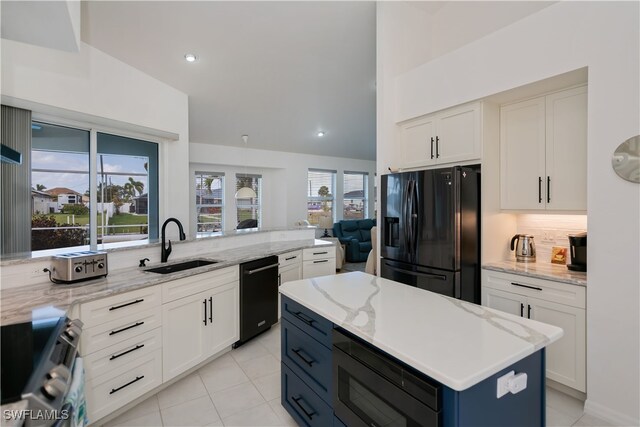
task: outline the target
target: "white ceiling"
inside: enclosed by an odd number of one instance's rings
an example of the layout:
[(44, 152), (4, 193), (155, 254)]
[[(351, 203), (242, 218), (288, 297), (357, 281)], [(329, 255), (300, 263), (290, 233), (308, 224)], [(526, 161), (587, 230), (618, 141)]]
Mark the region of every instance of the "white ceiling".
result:
[[(153, 1), (131, 2), (91, 1), (82, 3), (82, 37), (83, 41), (188, 94), (189, 104), (190, 138), (191, 142), (244, 146), (240, 135), (249, 134), (248, 147), (264, 149), (374, 160), (376, 128), (375, 81), (376, 70), (375, 55), (375, 2), (157, 2)], [(191, 65), (184, 60), (185, 53), (196, 53), (199, 59)], [(315, 135), (320, 129), (327, 133), (322, 139)]]

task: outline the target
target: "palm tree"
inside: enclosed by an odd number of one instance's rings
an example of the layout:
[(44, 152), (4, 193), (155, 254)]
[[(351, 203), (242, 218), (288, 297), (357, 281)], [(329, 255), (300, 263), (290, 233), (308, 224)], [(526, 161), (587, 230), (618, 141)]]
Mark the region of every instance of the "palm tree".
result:
[(131, 177), (129, 177), (129, 181), (126, 185), (130, 185), (134, 190), (138, 192), (138, 195), (142, 195), (142, 194), (144, 190), (144, 183), (140, 182), (141, 181), (136, 181)]
[(38, 191), (42, 191), (46, 189), (46, 186), (42, 184), (36, 184), (36, 190)]

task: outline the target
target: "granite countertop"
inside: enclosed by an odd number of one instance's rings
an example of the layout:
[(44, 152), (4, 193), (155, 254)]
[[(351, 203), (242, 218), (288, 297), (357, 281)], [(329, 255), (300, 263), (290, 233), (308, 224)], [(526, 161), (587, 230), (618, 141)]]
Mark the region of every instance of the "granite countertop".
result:
[(455, 390), (460, 391), (467, 389), (505, 368), (558, 340), (564, 334), (560, 328), (445, 296), (360, 272), (342, 274), (288, 282), (279, 287), (281, 293), (437, 381)]
[[(198, 257), (174, 259), (165, 264), (151, 263), (143, 268), (131, 268), (114, 270), (106, 277), (70, 285), (56, 285), (49, 283), (0, 290), (0, 304), (1, 310), (0, 321), (1, 325), (30, 321), (36, 319), (40, 313), (47, 314), (49, 308), (68, 311), (76, 304), (174, 280), (235, 265), (268, 256), (306, 248), (335, 245), (334, 243), (315, 239), (263, 243), (215, 252), (205, 253)], [(160, 274), (144, 271), (145, 269), (187, 261), (193, 259), (207, 259), (219, 261), (213, 264), (170, 274)]]
[(517, 274), (536, 278), (556, 281), (573, 285), (583, 286), (587, 286), (587, 273), (568, 270), (567, 266), (548, 263), (531, 263), (517, 262), (513, 260), (488, 263), (481, 266), (483, 268), (495, 271)]

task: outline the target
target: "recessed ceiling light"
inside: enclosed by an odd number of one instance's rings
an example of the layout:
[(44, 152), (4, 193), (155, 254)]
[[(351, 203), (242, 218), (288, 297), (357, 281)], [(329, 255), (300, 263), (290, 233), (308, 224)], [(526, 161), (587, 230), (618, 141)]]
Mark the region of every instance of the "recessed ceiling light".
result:
[(317, 136), (320, 137), (321, 137), (325, 136), (325, 132), (323, 131), (319, 131), (318, 133), (317, 131)]
[(197, 58), (195, 54), (194, 54), (188, 53), (190, 54), (185, 54), (185, 60), (188, 62), (195, 62)]

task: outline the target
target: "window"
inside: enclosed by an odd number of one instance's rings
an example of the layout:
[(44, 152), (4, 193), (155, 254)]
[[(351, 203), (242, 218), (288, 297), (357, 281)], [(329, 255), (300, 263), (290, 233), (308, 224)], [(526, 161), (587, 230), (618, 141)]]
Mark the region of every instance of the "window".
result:
[[(31, 251), (88, 246), (92, 249), (104, 248), (109, 244), (158, 238), (158, 146), (154, 143), (113, 135), (37, 122), (32, 122), (32, 228)], [(96, 171), (90, 171), (90, 148), (93, 134), (97, 153), (95, 159)], [(94, 173), (96, 185), (92, 186), (90, 177)], [(97, 202), (94, 207), (90, 201), (94, 197)]]
[(367, 217), (367, 192), (368, 174), (359, 172), (350, 172), (344, 171), (343, 219), (363, 219)]
[(242, 188), (246, 187), (250, 188), (256, 193), (257, 197), (253, 198), (244, 198), (236, 199), (237, 213), (237, 229), (256, 228), (261, 226), (261, 189), (262, 179), (261, 175), (240, 174), (236, 174), (236, 192)]
[(224, 207), (224, 174), (220, 173), (196, 172), (195, 176), (197, 228), (197, 233), (200, 234), (221, 232), (223, 229)]
[(315, 225), (319, 225), (319, 217), (326, 214), (335, 220), (335, 215), (333, 211), (335, 188), (335, 181), (336, 171), (332, 171), (313, 169), (309, 169), (308, 174), (308, 189), (307, 218), (310, 224)]

